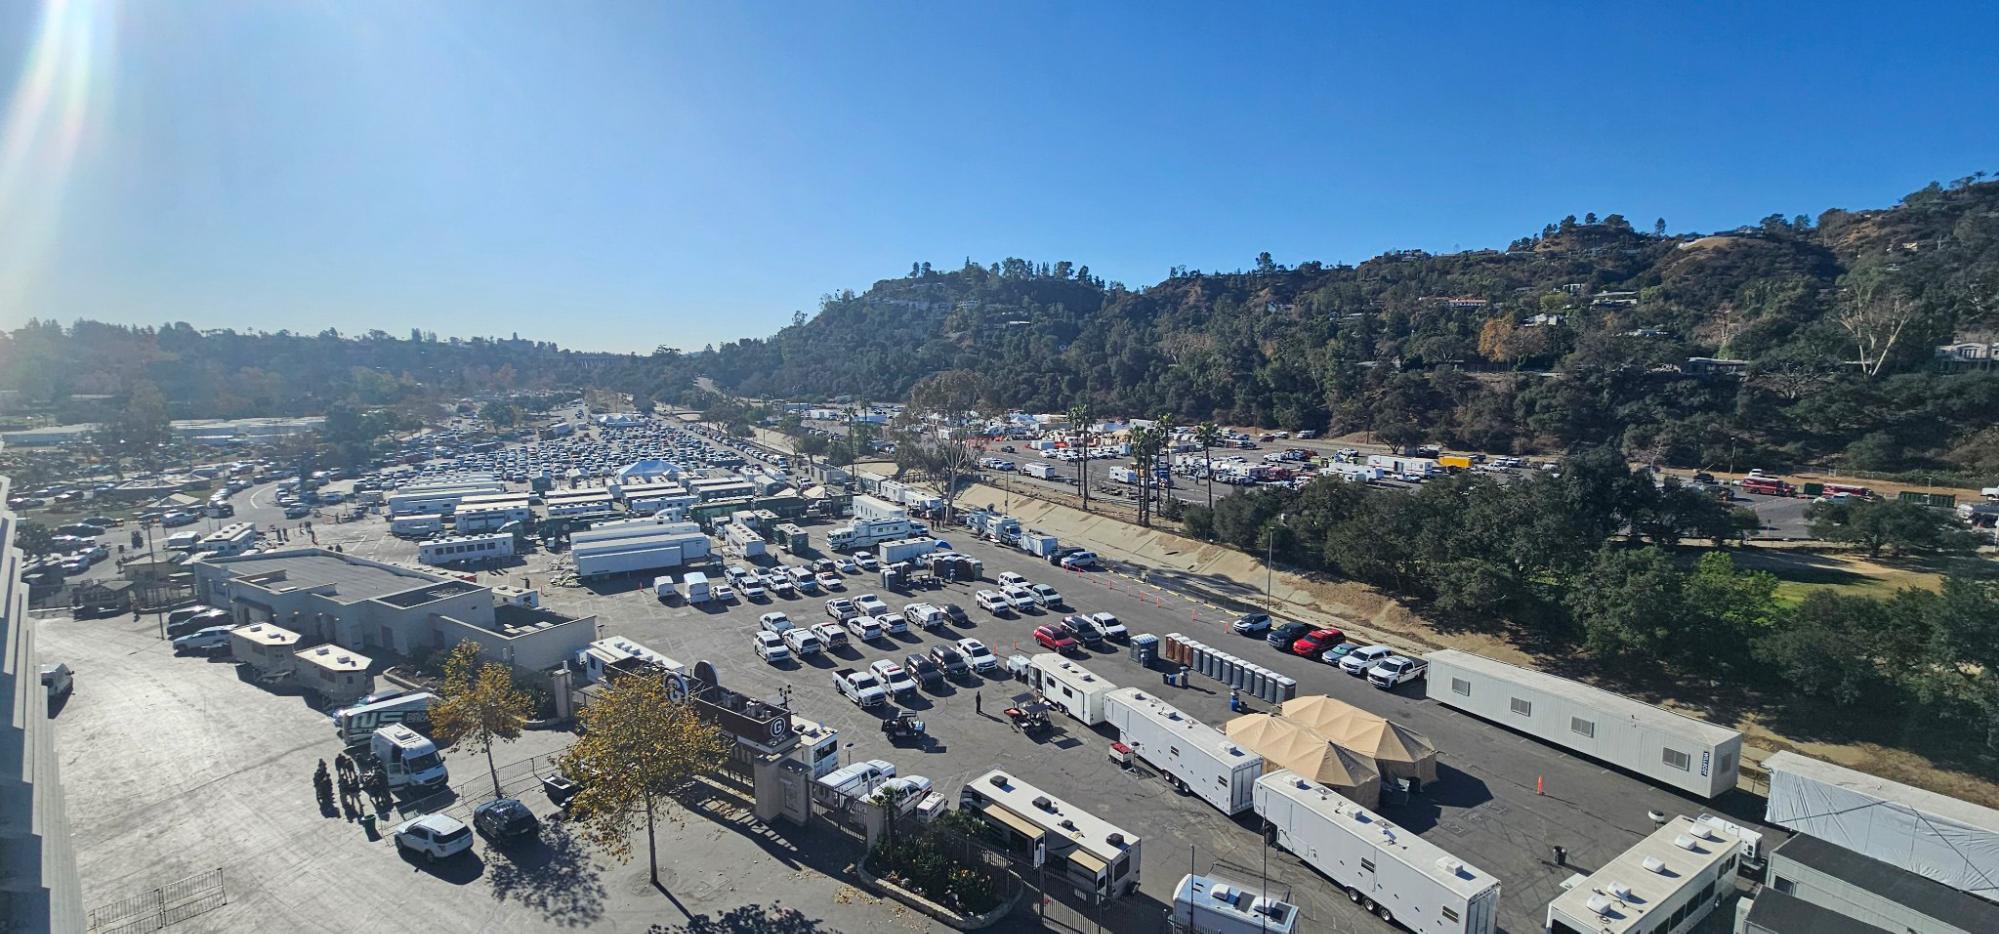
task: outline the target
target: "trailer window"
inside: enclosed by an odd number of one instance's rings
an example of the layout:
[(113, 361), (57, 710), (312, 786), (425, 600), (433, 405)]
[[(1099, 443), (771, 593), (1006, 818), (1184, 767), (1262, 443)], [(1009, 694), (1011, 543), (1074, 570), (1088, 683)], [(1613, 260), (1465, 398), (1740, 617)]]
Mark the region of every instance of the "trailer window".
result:
[(1511, 708), (1512, 712), (1524, 716), (1531, 716), (1532, 712), (1532, 705), (1530, 701), (1516, 697), (1511, 699)]
[(1586, 720), (1578, 717), (1572, 717), (1571, 726), (1572, 732), (1586, 737), (1593, 738), (1595, 729), (1593, 721)]
[(1471, 684), (1467, 679), (1451, 678), (1451, 688), (1453, 692), (1465, 696), (1470, 696), (1471, 692)]
[(1688, 771), (1690, 767), (1690, 756), (1686, 753), (1666, 747), (1663, 751), (1663, 760), (1666, 765), (1682, 771)]

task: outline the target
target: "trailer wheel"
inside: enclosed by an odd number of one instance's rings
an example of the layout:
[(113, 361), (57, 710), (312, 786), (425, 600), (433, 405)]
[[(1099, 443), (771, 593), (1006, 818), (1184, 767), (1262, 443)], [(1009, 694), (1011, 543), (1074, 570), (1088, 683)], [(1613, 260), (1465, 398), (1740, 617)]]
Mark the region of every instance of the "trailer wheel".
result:
[(1380, 906), (1370, 898), (1363, 897), (1361, 902), (1365, 910), (1372, 914), (1380, 911)]
[(1384, 905), (1375, 905), (1375, 913), (1385, 922), (1392, 924), (1394, 923), (1394, 919), (1390, 910)]
[(1362, 897), (1358, 890), (1351, 886), (1346, 886), (1345, 891), (1351, 902), (1358, 904), (1362, 902)]

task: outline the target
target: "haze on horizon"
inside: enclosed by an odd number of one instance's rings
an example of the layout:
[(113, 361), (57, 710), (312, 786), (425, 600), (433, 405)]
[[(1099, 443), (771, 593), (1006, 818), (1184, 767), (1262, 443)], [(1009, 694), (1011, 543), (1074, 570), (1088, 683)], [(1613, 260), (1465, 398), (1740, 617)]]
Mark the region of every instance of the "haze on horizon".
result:
[(1675, 231), (1729, 228), (1768, 215), (1883, 206), (1926, 183), (1999, 167), (1999, 84), (1980, 30), (1944, 28), (1952, 13), (1853, 3), (1794, 8), (1529, 8), (1470, 4), (1418, 9), (1199, 6), (942, 8), (915, 4), (592, 4), (551, 20), (546, 4), (462, 1), (359, 7), (218, 0), (197, 5), (82, 0), (0, 6), (0, 328), (36, 317), (253, 329), (522, 336), (584, 349), (645, 352), (769, 334), (826, 293), (900, 275), (915, 261), (1072, 260), (1137, 287), (1177, 266), (1235, 270), (1266, 249), (1281, 263), (1359, 261), (1387, 249), (1500, 247), (1566, 214), (1619, 212), (1643, 229), (1662, 216)]

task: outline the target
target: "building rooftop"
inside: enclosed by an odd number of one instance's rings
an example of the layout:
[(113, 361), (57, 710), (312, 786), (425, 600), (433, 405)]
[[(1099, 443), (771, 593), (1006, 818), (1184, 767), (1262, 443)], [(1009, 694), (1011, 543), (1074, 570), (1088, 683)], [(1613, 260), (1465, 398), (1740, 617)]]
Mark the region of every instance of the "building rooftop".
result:
[(1469, 899), (1501, 884), (1497, 878), (1463, 862), (1439, 846), (1351, 801), (1324, 785), (1306, 780), (1290, 770), (1275, 770), (1258, 779), (1259, 790), (1281, 795), (1296, 804), (1323, 816), (1341, 820), (1352, 833), (1373, 836), (1378, 852), (1424, 874), (1459, 896)]
[(1949, 818), (1988, 832), (1999, 833), (1999, 810), (1896, 782), (1822, 760), (1785, 751), (1773, 754), (1764, 760), (1763, 767), (1771, 773), (1785, 772), (1866, 795), (1879, 800), (1909, 807), (1925, 814)]
[(276, 592), (330, 588), (326, 595), (342, 603), (353, 603), (404, 591), (440, 580), (438, 576), (409, 569), (393, 567), (316, 548), (311, 548), (225, 558), (204, 557), (203, 562), (224, 568), (236, 579)]
[(336, 673), (365, 671), (372, 663), (372, 659), (336, 645), (322, 644), (295, 653), (296, 659), (301, 663), (308, 664), (326, 671)]
[(1434, 664), (1457, 667), (1503, 679), (1516, 684), (1660, 730), (1701, 739), (1709, 745), (1718, 745), (1740, 738), (1739, 732), (1566, 678), (1512, 665), (1472, 653), (1454, 650), (1439, 650), (1425, 657)]
[(1883, 861), (1877, 860), (1810, 835), (1796, 834), (1771, 852), (1773, 858), (1780, 855), (1926, 916), (1965, 931), (1999, 931), (1999, 903), (1990, 902)]
[(575, 617), (542, 608), (504, 604), (494, 607), (495, 624), (503, 635), (512, 637), (578, 621), (590, 617)]
[(1766, 886), (1753, 899), (1747, 919), (1749, 924), (1781, 934), (1889, 934), (1886, 930), (1811, 903)]
[(465, 581), (454, 579), (446, 579), (423, 588), (391, 594), (383, 595), (378, 599), (393, 606), (405, 609), (483, 589), (478, 585)]
[[(1139, 844), (1141, 838), (1039, 789), (1001, 770), (994, 770), (981, 776), (972, 783), (980, 793), (1019, 817), (1033, 824), (1050, 837), (1066, 840), (1105, 863), (1109, 863), (1121, 852)], [(1047, 802), (1047, 807), (1038, 807), (1037, 802)], [(1118, 843), (1111, 842), (1114, 837), (1121, 838)]]

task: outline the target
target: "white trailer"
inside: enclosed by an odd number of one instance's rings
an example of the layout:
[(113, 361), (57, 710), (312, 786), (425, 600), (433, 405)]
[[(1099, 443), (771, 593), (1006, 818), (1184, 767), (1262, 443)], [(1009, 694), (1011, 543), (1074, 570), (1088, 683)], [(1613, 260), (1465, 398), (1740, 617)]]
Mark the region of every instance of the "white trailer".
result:
[(853, 498), (852, 514), (857, 524), (863, 520), (908, 520), (908, 513), (906, 508), (877, 497), (862, 495)]
[(916, 531), (915, 525), (906, 518), (874, 519), (856, 518), (851, 524), (835, 528), (828, 533), (827, 544), (829, 549), (842, 552), (870, 548), (885, 542), (911, 537)]
[(959, 809), (980, 815), (1007, 843), (1008, 849), (1019, 855), (1043, 854), (1049, 880), (1067, 882), (1081, 897), (1106, 900), (1119, 898), (1139, 889), (1141, 872), (1141, 838), (997, 769), (963, 785), (959, 794)]
[(1022, 467), (1021, 472), (1030, 477), (1047, 480), (1053, 480), (1059, 476), (1055, 465), (1043, 462), (1030, 462)]
[(659, 667), (663, 672), (676, 675), (685, 673), (685, 666), (673, 659), (632, 640), (620, 637), (611, 637), (591, 642), (579, 655), (579, 662), (589, 681), (600, 681), (605, 677), (606, 667), (614, 662), (627, 659), (635, 659)]
[(510, 533), (486, 533), (480, 534), (448, 537), (422, 543), (419, 547), (419, 562), (426, 565), (441, 565), (488, 560), (511, 557), (515, 552), (515, 536)]
[(1382, 468), (1374, 466), (1340, 462), (1330, 464), (1320, 470), (1321, 475), (1335, 478), (1350, 482), (1374, 483), (1382, 479), (1384, 472)]
[(918, 556), (931, 553), (937, 550), (937, 539), (926, 537), (911, 537), (882, 543), (878, 548), (878, 558), (882, 564), (892, 564), (910, 560)]
[(1222, 731), (1201, 723), (1154, 696), (1130, 687), (1108, 691), (1103, 700), (1105, 721), (1117, 729), (1121, 740), (1140, 758), (1158, 768), (1173, 783), (1203, 799), (1226, 815), (1236, 815), (1253, 807), (1254, 787), (1265, 766), (1262, 757), (1232, 742)]
[(1139, 472), (1133, 467), (1121, 465), (1109, 467), (1108, 475), (1109, 481), (1134, 485), (1139, 483), (1140, 477)]
[(1185, 875), (1176, 888), (1169, 918), (1169, 930), (1177, 934), (1293, 934), (1297, 929), (1298, 911), (1295, 906), (1252, 891), (1250, 886), (1199, 875)]
[(1426, 691), (1430, 699), (1682, 790), (1710, 799), (1736, 788), (1741, 745), (1739, 732), (1678, 714), (1572, 680), (1518, 667), (1459, 650), (1430, 652)]
[(1048, 703), (1061, 709), (1083, 724), (1092, 726), (1105, 722), (1105, 696), (1118, 687), (1060, 655), (1053, 653), (1041, 653), (1031, 657), (1028, 673), (1028, 684), (1043, 695)]
[(1463, 863), (1434, 844), (1288, 769), (1265, 774), (1255, 782), (1254, 810), (1273, 829), (1277, 846), (1295, 855), (1343, 889), (1350, 898), (1390, 923), (1398, 923), (1416, 934), (1494, 934), (1501, 886), (1498, 879)]
[(444, 517), (440, 514), (431, 513), (395, 517), (390, 520), (390, 531), (392, 535), (401, 537), (420, 536), (434, 534), (442, 531), (444, 526)]
[(201, 538), (193, 549), (198, 552), (215, 554), (220, 557), (227, 557), (240, 555), (256, 544), (258, 534), (254, 525), (247, 523), (233, 523)]
[(1368, 455), (1367, 466), (1376, 467), (1390, 474), (1398, 476), (1426, 478), (1441, 471), (1437, 461), (1429, 458), (1387, 454)]
[(725, 535), (727, 550), (746, 559), (752, 559), (765, 556), (768, 550), (766, 541), (759, 533), (748, 525), (740, 522), (732, 521), (727, 525)]

